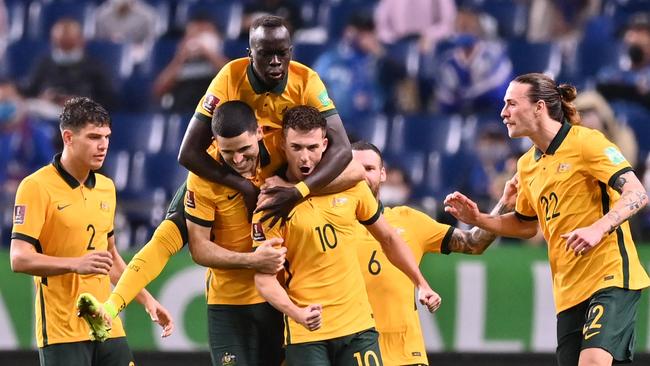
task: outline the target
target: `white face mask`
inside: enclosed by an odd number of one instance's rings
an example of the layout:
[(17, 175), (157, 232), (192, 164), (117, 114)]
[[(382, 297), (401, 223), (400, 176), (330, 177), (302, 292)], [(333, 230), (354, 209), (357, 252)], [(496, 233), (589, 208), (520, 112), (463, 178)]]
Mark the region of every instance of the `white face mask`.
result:
[(73, 64), (78, 62), (82, 59), (84, 54), (81, 48), (69, 51), (65, 51), (57, 48), (52, 49), (52, 58), (56, 64), (61, 65), (68, 65)]
[(379, 189), (379, 196), (383, 204), (387, 206), (391, 206), (402, 205), (408, 202), (409, 196), (409, 192), (407, 188), (402, 186), (397, 186), (386, 184), (382, 184)]

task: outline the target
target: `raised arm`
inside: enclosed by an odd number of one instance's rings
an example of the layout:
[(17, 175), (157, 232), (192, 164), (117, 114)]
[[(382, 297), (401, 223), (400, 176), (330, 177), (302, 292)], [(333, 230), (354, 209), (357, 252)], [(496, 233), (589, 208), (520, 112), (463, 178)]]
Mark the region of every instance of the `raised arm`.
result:
[(389, 261), (410, 278), (417, 288), (419, 300), (423, 305), (426, 305), (431, 312), (435, 311), (440, 306), (441, 300), (440, 296), (432, 290), (420, 271), (417, 263), (412, 252), (403, 240), (391, 226), (390, 226), (382, 215), (373, 224), (366, 226), (369, 231), (380, 244)]
[(273, 246), (282, 244), (282, 239), (278, 238), (269, 239), (265, 242), (253, 252), (243, 253), (232, 251), (222, 247), (210, 240), (210, 234), (211, 228), (199, 225), (189, 220), (186, 220), (188, 230), (189, 242), (189, 249), (193, 260), (198, 264), (205, 267), (229, 269), (254, 269), (260, 272), (275, 274), (282, 269), (285, 258), (286, 248), (282, 247), (277, 250)]
[(567, 249), (571, 249), (577, 254), (583, 254), (599, 244), (605, 236), (612, 233), (622, 224), (644, 207), (648, 202), (648, 195), (643, 185), (632, 170), (621, 175), (613, 184), (613, 188), (621, 194), (620, 198), (614, 203), (610, 211), (590, 226), (577, 229), (562, 235), (562, 238), (567, 239)]
[(501, 214), (498, 210), (494, 210), (489, 214), (481, 213), (478, 208), (477, 204), (467, 197), (457, 191), (448, 195), (444, 201), (445, 207), (445, 211), (451, 214), (457, 219), (466, 223), (477, 227), (498, 236), (504, 236), (531, 239), (537, 232), (537, 221), (528, 221), (521, 219), (513, 212)]
[[(454, 229), (449, 246), (451, 251), (454, 252), (469, 254), (482, 254), (496, 238), (496, 234), (477, 227), (475, 227), (470, 230), (466, 230)], [(513, 211), (516, 203), (517, 187), (518, 181), (516, 176), (515, 176), (507, 182), (504, 189), (503, 195), (490, 213), (492, 216), (502, 215)]]
[(209, 123), (200, 120), (195, 117), (192, 117), (181, 144), (178, 158), (178, 162), (187, 169), (199, 176), (213, 182), (218, 183), (237, 190), (243, 194), (249, 213), (252, 213), (256, 205), (258, 190), (250, 181), (238, 175), (233, 173), (217, 162), (206, 152), (212, 141), (212, 131)]

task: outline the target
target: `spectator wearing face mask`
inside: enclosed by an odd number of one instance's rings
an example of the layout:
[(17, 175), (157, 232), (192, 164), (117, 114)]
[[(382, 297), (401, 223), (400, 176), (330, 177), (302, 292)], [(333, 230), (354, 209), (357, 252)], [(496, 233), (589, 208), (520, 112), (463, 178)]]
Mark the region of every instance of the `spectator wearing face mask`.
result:
[(37, 97), (45, 102), (55, 104), (61, 108), (66, 100), (73, 96), (83, 96), (88, 97), (107, 107), (114, 105), (114, 89), (107, 70), (97, 61), (85, 54), (84, 49), (85, 42), (79, 22), (70, 18), (62, 18), (53, 25), (50, 35), (50, 53), (38, 60), (35, 67), (31, 70), (25, 90), (26, 96)]
[(622, 41), (627, 52), (617, 66), (605, 68), (599, 72), (597, 89), (607, 100), (620, 99), (635, 102), (645, 106), (650, 106), (650, 12), (646, 13), (636, 13), (631, 18), (622, 37)]
[(386, 181), (379, 187), (379, 194), (384, 205), (392, 207), (393, 206), (404, 205), (410, 201), (412, 190), (410, 180), (403, 170), (397, 167), (386, 167)]
[(216, 73), (229, 61), (222, 51), (223, 42), (216, 26), (208, 16), (196, 15), (186, 25), (184, 37), (180, 42), (172, 60), (158, 76), (154, 84), (153, 91), (155, 96), (160, 99), (163, 108), (173, 112), (193, 112), (196, 106), (196, 101), (201, 99)]
[(53, 139), (54, 129), (28, 115), (24, 99), (18, 91), (14, 83), (7, 79), (0, 79), (0, 193), (9, 193), (14, 194), (18, 184), (23, 178), (51, 160), (54, 154)]

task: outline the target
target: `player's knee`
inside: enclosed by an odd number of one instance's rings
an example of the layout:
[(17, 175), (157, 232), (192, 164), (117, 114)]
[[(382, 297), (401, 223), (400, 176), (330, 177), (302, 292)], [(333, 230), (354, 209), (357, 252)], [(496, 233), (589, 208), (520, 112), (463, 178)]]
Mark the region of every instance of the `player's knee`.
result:
[(613, 358), (611, 354), (605, 350), (600, 348), (588, 348), (582, 350), (580, 354), (579, 366), (608, 366), (612, 365)]

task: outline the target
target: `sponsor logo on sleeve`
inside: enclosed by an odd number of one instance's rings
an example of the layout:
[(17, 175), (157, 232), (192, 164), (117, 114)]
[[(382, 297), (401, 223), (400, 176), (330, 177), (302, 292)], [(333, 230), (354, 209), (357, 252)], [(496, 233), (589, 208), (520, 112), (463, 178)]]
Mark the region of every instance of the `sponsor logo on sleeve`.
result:
[(203, 108), (211, 114), (213, 114), (216, 107), (219, 104), (220, 100), (219, 98), (212, 94), (208, 93), (205, 97), (203, 104), (202, 103)]
[(266, 240), (266, 239), (263, 228), (262, 223), (258, 222), (257, 223), (253, 223), (252, 228), (252, 239), (255, 241), (262, 241)]
[(610, 146), (611, 147), (607, 147), (604, 151), (605, 154), (611, 162), (615, 165), (617, 165), (625, 161), (625, 158), (617, 148)]
[(327, 90), (323, 90), (318, 96), (318, 98), (322, 105), (325, 107), (329, 106), (331, 104), (331, 100), (328, 95)]
[(187, 207), (192, 208), (196, 208), (195, 201), (195, 199), (194, 192), (189, 190), (186, 193), (186, 198), (185, 203)]
[(25, 220), (26, 210), (26, 206), (24, 205), (15, 205), (14, 210), (14, 224), (24, 224)]

